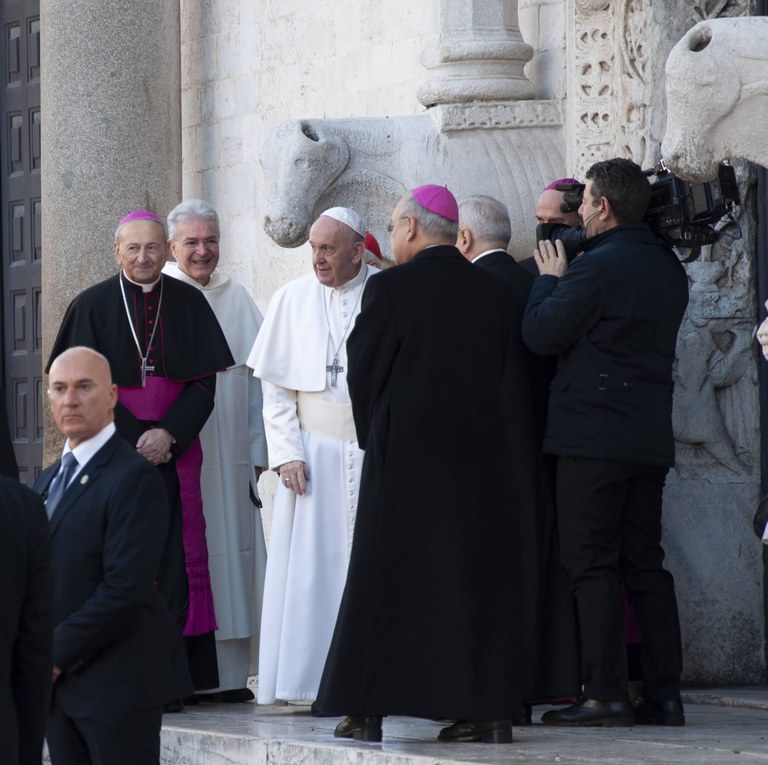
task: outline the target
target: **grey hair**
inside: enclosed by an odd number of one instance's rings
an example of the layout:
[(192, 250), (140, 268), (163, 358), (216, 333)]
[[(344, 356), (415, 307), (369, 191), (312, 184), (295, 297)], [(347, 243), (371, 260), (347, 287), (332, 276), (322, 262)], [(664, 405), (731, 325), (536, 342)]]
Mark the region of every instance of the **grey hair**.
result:
[(455, 242), (458, 232), (458, 222), (446, 219), (432, 212), (427, 210), (409, 193), (403, 202), (400, 212), (402, 216), (409, 216), (414, 218), (427, 235)]
[(493, 197), (482, 195), (474, 195), (462, 200), (459, 204), (459, 227), (468, 229), (477, 240), (491, 240), (495, 242), (503, 242), (505, 248), (507, 247), (511, 238), (511, 224), (507, 207), (501, 202)]
[(203, 200), (199, 199), (192, 199), (181, 202), (167, 215), (168, 237), (171, 241), (176, 239), (176, 231), (177, 225), (181, 222), (189, 220), (203, 220), (211, 222), (215, 225), (217, 232), (220, 232), (219, 219), (216, 211), (210, 204)]

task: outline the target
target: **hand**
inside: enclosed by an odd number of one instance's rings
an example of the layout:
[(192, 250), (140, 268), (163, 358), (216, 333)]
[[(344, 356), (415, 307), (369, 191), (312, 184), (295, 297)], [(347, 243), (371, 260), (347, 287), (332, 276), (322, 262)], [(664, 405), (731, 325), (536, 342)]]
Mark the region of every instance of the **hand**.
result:
[(558, 277), (563, 276), (567, 269), (568, 263), (563, 243), (558, 239), (554, 244), (549, 240), (541, 240), (538, 244), (538, 248), (533, 253), (534, 259), (539, 269), (540, 275), (552, 275)]
[(52, 684), (56, 682), (61, 675), (62, 673), (60, 669), (54, 665), (52, 673)]
[[(759, 327), (756, 334), (756, 338), (761, 345), (762, 352), (765, 358), (768, 359), (768, 319), (766, 319)], [(766, 301), (766, 308), (768, 308), (768, 301)]]
[(169, 432), (162, 428), (154, 428), (146, 431), (139, 439), (136, 446), (138, 452), (154, 465), (168, 462), (172, 456), (170, 448), (174, 439)]
[(304, 461), (292, 461), (279, 466), (278, 471), (280, 479), (284, 486), (299, 495), (305, 494), (308, 477)]
[(264, 471), (264, 468), (259, 466), (254, 466), (254, 469), (257, 483)]

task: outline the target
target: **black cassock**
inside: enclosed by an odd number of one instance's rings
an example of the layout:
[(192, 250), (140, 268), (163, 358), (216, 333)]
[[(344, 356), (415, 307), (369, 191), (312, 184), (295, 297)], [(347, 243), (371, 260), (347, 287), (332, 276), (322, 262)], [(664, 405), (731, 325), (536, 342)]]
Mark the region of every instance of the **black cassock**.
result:
[(369, 281), (362, 299), (362, 310), (348, 341), (349, 384), (359, 443), (366, 452), (348, 577), (317, 700), (318, 710), (328, 714), (394, 714), (447, 719), (512, 719), (533, 689), (536, 659), (530, 655), (526, 590), (537, 574), (526, 570), (525, 548), (538, 543), (531, 533), (541, 480), (536, 467), (536, 429), (527, 370), (518, 362), (520, 330), (509, 307), (510, 289), (499, 280), (467, 262), (453, 246), (428, 247), (407, 264), (385, 271)]
[[(215, 315), (204, 296), (195, 288), (178, 280), (162, 276), (162, 301), (159, 282), (151, 292), (144, 292), (140, 286), (123, 279), (126, 300), (141, 349), (145, 353), (156, 321), (157, 325), (147, 363), (155, 369), (147, 374), (183, 384), (182, 390), (162, 421), (139, 420), (119, 402), (115, 409), (115, 423), (119, 434), (134, 447), (142, 434), (151, 427), (163, 427), (175, 437), (172, 454), (180, 456), (193, 444), (213, 409), (216, 372), (235, 364)], [(142, 383), (140, 358), (126, 313), (118, 274), (83, 291), (68, 307), (48, 361), (46, 373), (55, 357), (67, 349), (80, 344), (101, 352), (109, 361), (113, 380), (120, 388), (138, 388)], [(189, 590), (182, 537), (182, 509), (175, 460), (157, 466), (164, 481), (171, 509), (171, 525), (158, 576), (158, 586), (180, 624), (185, 621)], [(200, 690), (218, 686), (213, 631), (185, 638), (194, 688)]]

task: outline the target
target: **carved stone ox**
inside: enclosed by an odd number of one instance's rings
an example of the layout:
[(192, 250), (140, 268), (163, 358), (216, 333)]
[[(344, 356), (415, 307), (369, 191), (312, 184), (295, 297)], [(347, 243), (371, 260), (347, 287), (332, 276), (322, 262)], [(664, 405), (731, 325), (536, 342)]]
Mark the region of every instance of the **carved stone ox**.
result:
[(670, 53), (666, 65), (667, 126), (661, 153), (674, 173), (693, 180), (709, 180), (716, 176), (718, 163), (724, 159), (743, 158), (768, 167), (768, 17), (736, 17), (703, 21), (691, 28)]
[(336, 205), (350, 206), (360, 213), (385, 250), (390, 242), (385, 230), (393, 207), (406, 190), (425, 183), (447, 185), (457, 197), (480, 193), (497, 197), (508, 205), (513, 229), (510, 251), (519, 256), (529, 255), (535, 243), (534, 203), (542, 187), (565, 173), (562, 128), (538, 126), (439, 132), (431, 115), (409, 117), (329, 120), (317, 119), (294, 120), (280, 124), (264, 145), (260, 158), (271, 187), (264, 229), (279, 246), (296, 247), (306, 242), (311, 224), (323, 210)]

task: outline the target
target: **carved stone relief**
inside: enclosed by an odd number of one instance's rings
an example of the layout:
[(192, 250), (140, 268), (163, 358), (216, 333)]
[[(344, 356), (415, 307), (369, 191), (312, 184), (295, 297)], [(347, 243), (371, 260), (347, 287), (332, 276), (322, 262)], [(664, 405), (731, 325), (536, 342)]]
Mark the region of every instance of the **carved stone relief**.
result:
[(563, 161), (562, 127), (556, 103), (545, 102), (512, 108), (509, 104), (481, 104), (477, 108), (441, 107), (434, 114), (373, 119), (299, 120), (283, 123), (272, 133), (262, 152), (262, 163), (270, 183), (270, 203), (264, 223), (267, 234), (282, 247), (297, 247), (306, 241), (310, 224), (322, 210), (335, 205), (352, 206), (362, 215), (385, 251), (390, 241), (385, 229), (389, 214), (405, 190), (428, 182), (445, 184), (459, 197), (482, 192), (507, 202), (514, 232), (509, 251), (518, 257), (527, 256), (534, 246), (533, 198), (549, 179), (562, 175)]

